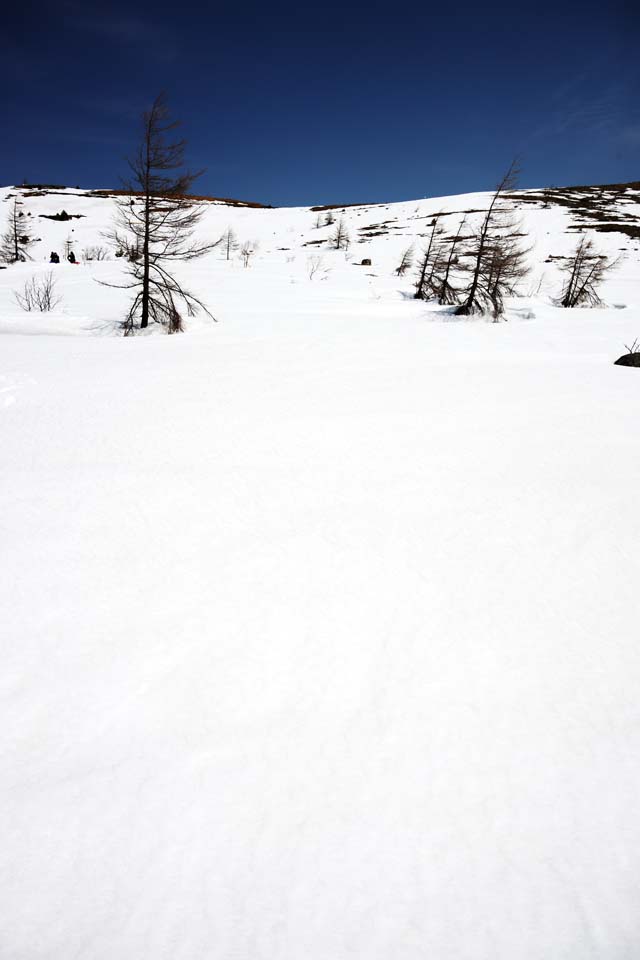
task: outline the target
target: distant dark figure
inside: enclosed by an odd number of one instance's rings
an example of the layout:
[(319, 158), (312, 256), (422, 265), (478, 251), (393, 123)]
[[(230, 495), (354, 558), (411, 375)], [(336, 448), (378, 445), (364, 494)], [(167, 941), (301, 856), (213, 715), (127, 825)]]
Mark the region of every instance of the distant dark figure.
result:
[(76, 260), (75, 255), (73, 251), (69, 251), (68, 257), (67, 258), (69, 263), (75, 264)]
[(50, 263), (54, 264), (58, 264), (59, 262), (59, 255), (55, 252), (52, 251), (50, 255)]

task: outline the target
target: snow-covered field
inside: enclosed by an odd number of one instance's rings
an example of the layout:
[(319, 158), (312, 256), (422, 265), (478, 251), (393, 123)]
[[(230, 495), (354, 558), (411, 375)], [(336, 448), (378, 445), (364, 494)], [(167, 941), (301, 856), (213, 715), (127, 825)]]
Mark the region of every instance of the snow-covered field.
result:
[[(460, 320), (411, 298), (411, 279), (393, 276), (401, 252), (438, 211), (481, 209), (486, 194), (346, 210), (350, 230), (388, 220), (388, 232), (351, 247), (352, 258), (305, 242), (330, 235), (307, 209), (247, 209), (210, 205), (202, 235), (218, 237), (228, 225), (261, 245), (248, 270), (216, 251), (181, 274), (219, 319), (192, 321), (185, 336), (116, 336), (127, 295), (95, 283), (124, 276), (118, 260), (51, 267), (44, 260), (71, 235), (77, 256), (109, 226), (113, 201), (71, 193), (24, 199), (40, 238), (32, 262), (0, 271), (0, 601), (3, 658), (0, 676), (0, 957), (10, 960), (559, 960), (635, 960), (640, 954), (640, 371), (612, 365), (640, 332), (640, 242), (616, 232), (592, 234), (598, 249), (626, 256), (603, 290), (606, 308), (568, 311), (551, 305), (560, 281), (548, 254), (566, 254), (576, 242), (566, 207), (523, 206), (535, 266), (523, 298), (509, 303), (507, 323)], [(63, 302), (50, 316), (23, 313), (12, 298), (27, 277), (54, 268)], [(85, 218), (62, 223), (37, 218), (64, 208)], [(308, 257), (322, 255), (324, 268), (309, 280)]]

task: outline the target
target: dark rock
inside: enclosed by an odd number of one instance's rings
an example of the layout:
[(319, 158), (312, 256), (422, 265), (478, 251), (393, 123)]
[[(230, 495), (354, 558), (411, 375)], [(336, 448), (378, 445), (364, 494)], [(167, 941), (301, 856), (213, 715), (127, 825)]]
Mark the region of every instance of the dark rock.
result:
[(640, 367), (640, 352), (634, 352), (625, 354), (615, 361), (615, 365), (619, 365), (635, 367)]

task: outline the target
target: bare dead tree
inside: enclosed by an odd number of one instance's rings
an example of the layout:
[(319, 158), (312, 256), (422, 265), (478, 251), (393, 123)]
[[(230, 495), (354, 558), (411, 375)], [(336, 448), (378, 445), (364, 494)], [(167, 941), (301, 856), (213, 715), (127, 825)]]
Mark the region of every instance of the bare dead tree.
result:
[(229, 226), (218, 242), (221, 244), (225, 252), (227, 261), (231, 259), (231, 254), (238, 248), (239, 244), (234, 230)]
[(493, 310), (493, 302), (482, 282), (483, 273), (486, 269), (487, 260), (491, 258), (490, 248), (495, 241), (495, 230), (500, 227), (501, 211), (500, 203), (505, 193), (516, 188), (519, 171), (518, 160), (513, 160), (508, 169), (498, 184), (493, 194), (487, 211), (471, 247), (467, 252), (467, 256), (471, 258), (471, 264), (469, 268), (470, 280), (464, 295), (464, 300), (454, 313), (458, 315), (468, 315), (489, 309)]
[(124, 284), (109, 284), (134, 291), (134, 296), (123, 324), (125, 335), (133, 332), (138, 322), (142, 330), (152, 321), (162, 324), (172, 333), (183, 330), (180, 306), (190, 317), (200, 309), (215, 320), (204, 303), (183, 287), (170, 270), (172, 265), (202, 257), (216, 245), (194, 241), (193, 233), (204, 211), (188, 194), (192, 185), (203, 171), (192, 173), (184, 170), (185, 140), (170, 140), (179, 123), (171, 120), (165, 95), (161, 93), (143, 115), (141, 142), (135, 155), (129, 159), (130, 179), (124, 183), (131, 196), (118, 202), (116, 225), (109, 238), (116, 248), (127, 252), (130, 281)]
[(243, 260), (243, 264), (246, 269), (248, 267), (251, 256), (253, 256), (258, 247), (258, 242), (253, 240), (243, 242), (240, 249), (240, 254)]
[(330, 242), (333, 248), (337, 250), (347, 250), (350, 242), (350, 237), (343, 217), (341, 217), (334, 232), (330, 238)]
[(403, 276), (412, 267), (414, 255), (414, 248), (411, 244), (402, 254), (401, 259), (399, 264), (395, 271), (395, 272), (398, 277)]
[[(512, 230), (496, 238), (486, 249), (486, 254), (482, 268), (480, 286), (490, 302), (494, 319), (499, 319), (504, 313), (504, 300), (506, 296), (513, 296), (517, 293), (518, 285), (531, 272), (527, 259), (530, 250), (522, 247), (519, 241), (519, 235), (517, 231)], [(507, 224), (507, 231), (512, 228)]]
[(580, 240), (573, 254), (559, 269), (567, 276), (558, 301), (562, 307), (571, 308), (583, 305), (592, 307), (597, 306), (602, 302), (598, 292), (598, 288), (608, 272), (615, 268), (619, 263), (619, 259), (612, 261), (605, 255), (596, 252), (592, 242), (583, 236)]
[(437, 298), (440, 305), (452, 305), (458, 302), (459, 292), (453, 285), (451, 281), (451, 275), (452, 269), (458, 262), (456, 251), (462, 238), (463, 230), (466, 223), (466, 216), (464, 216), (459, 225), (456, 233), (449, 243), (449, 248), (443, 275), (437, 279)]
[(317, 273), (321, 273), (326, 276), (329, 271), (325, 264), (324, 259), (321, 255), (313, 255), (308, 257), (306, 263), (308, 276), (311, 281)]
[(327, 211), (324, 222), (324, 226), (332, 226), (335, 222), (335, 217), (332, 211)]
[(439, 214), (432, 221), (432, 228), (427, 245), (423, 251), (417, 265), (414, 299), (428, 300), (435, 295), (435, 288), (434, 279), (442, 266), (442, 258), (443, 252), (441, 242), (441, 238), (444, 231), (439, 225)]
[(61, 301), (61, 297), (55, 294), (56, 281), (51, 271), (46, 274), (32, 277), (25, 282), (22, 292), (14, 291), (14, 296), (19, 306), (27, 312), (35, 311), (48, 312), (54, 309)]
[(0, 261), (11, 264), (31, 259), (28, 248), (34, 241), (30, 226), (22, 211), (18, 210), (19, 202), (15, 197), (14, 199), (9, 216), (6, 230), (0, 238)]

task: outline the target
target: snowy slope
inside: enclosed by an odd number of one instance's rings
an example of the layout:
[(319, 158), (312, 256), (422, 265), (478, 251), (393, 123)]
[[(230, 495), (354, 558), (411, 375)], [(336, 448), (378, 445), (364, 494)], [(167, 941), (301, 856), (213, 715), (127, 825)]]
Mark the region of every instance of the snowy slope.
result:
[[(246, 309), (253, 311), (256, 300), (266, 307), (273, 299), (260, 293), (266, 283), (278, 300), (297, 311), (302, 303), (333, 313), (336, 301), (362, 305), (373, 301), (402, 306), (401, 317), (417, 308), (405, 300), (414, 293), (411, 273), (400, 279), (393, 274), (404, 250), (411, 244), (418, 253), (429, 232), (434, 213), (442, 213), (441, 225), (453, 235), (464, 213), (471, 228), (482, 216), (490, 195), (481, 193), (408, 202), (333, 209), (335, 218), (344, 217), (352, 240), (348, 254), (330, 249), (329, 239), (335, 227), (314, 227), (319, 214), (310, 208), (246, 208), (206, 202), (199, 235), (208, 241), (215, 240), (231, 225), (240, 241), (255, 240), (259, 245), (250, 270), (245, 270), (237, 253), (228, 263), (220, 247), (204, 259), (182, 267), (181, 276), (206, 300), (219, 320), (235, 320)], [(7, 188), (0, 190), (0, 215), (7, 216), (14, 196), (39, 242), (31, 248), (33, 262), (0, 271), (0, 331), (28, 332), (32, 329), (68, 333), (115, 334), (128, 299), (126, 292), (96, 286), (96, 281), (121, 282), (126, 279), (125, 266), (110, 253), (108, 262), (82, 262), (83, 251), (93, 244), (108, 246), (104, 238), (113, 224), (114, 198), (76, 190), (42, 190)], [(518, 192), (515, 205), (529, 239), (531, 271), (521, 294), (534, 294), (540, 308), (544, 311), (562, 286), (557, 263), (548, 259), (569, 254), (579, 238), (578, 229), (585, 225), (598, 250), (622, 261), (604, 287), (604, 301), (610, 306), (640, 303), (640, 188), (633, 186), (622, 191), (586, 187), (582, 192), (555, 191), (553, 204), (546, 210), (539, 191)], [(70, 240), (80, 265), (61, 263), (55, 271), (62, 302), (54, 317), (26, 317), (16, 304), (14, 294), (34, 272), (47, 273), (50, 250), (63, 254), (65, 241)], [(520, 298), (513, 303), (512, 319), (532, 308)], [(309, 260), (321, 256), (323, 265), (309, 281)], [(612, 222), (636, 234), (598, 232)], [(64, 210), (77, 219), (60, 222), (44, 218)], [(360, 267), (361, 259), (372, 259), (371, 269)]]
[[(399, 253), (436, 213), (482, 207), (486, 194), (345, 210), (351, 229), (390, 220), (399, 228), (352, 247), (353, 260), (323, 249), (328, 275), (307, 278), (315, 212), (208, 206), (203, 234), (217, 237), (230, 223), (241, 238), (259, 238), (261, 250), (248, 270), (215, 254), (183, 272), (221, 322), (193, 321), (188, 336), (114, 337), (123, 294), (94, 283), (122, 276), (116, 260), (55, 268), (64, 302), (52, 317), (19, 312), (10, 295), (74, 229), (80, 250), (108, 228), (112, 201), (73, 193), (25, 199), (25, 211), (85, 213), (69, 223), (40, 220), (34, 262), (0, 271), (0, 524), (2, 637), (0, 811), (0, 956), (20, 960), (74, 956), (83, 960), (348, 960), (586, 960), (635, 960), (640, 950), (640, 646), (638, 642), (640, 526), (635, 500), (640, 482), (640, 373), (611, 363), (640, 332), (639, 241), (623, 233), (593, 233), (601, 250), (626, 249), (626, 259), (606, 286), (603, 309), (562, 311), (549, 304), (558, 279), (548, 254), (562, 254), (575, 242), (570, 208), (523, 203), (521, 212), (536, 243), (529, 296), (509, 304), (509, 323), (461, 322), (407, 297), (412, 281), (393, 276)], [(618, 213), (640, 214), (636, 201), (616, 199)]]

